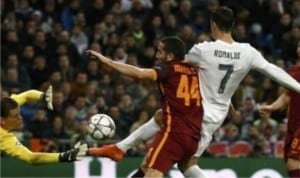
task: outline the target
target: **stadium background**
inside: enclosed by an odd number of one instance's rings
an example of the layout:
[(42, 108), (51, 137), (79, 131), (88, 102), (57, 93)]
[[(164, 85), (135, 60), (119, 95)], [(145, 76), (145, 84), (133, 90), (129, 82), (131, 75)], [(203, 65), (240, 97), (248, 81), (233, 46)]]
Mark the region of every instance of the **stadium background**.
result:
[[(85, 49), (93, 49), (118, 61), (142, 67), (150, 67), (154, 66), (155, 45), (160, 38), (167, 35), (177, 35), (183, 39), (189, 49), (194, 43), (211, 40), (209, 32), (209, 16), (212, 10), (221, 5), (227, 5), (235, 11), (236, 21), (233, 34), (235, 41), (248, 42), (261, 51), (267, 59), (285, 70), (295, 63), (300, 63), (300, 47), (297, 51), (297, 43), (300, 38), (300, 0), (157, 0), (29, 0), (1, 0), (1, 97), (29, 89), (45, 90), (51, 83), (54, 88), (54, 111), (48, 111), (41, 105), (28, 104), (22, 107), (25, 124), (24, 131), (16, 133), (22, 142), (34, 151), (58, 152), (66, 150), (78, 140), (84, 140), (92, 146), (115, 142), (125, 137), (135, 129), (147, 121), (159, 107), (159, 96), (155, 85), (147, 81), (137, 81), (119, 74), (93, 60), (88, 60), (84, 53)], [(232, 169), (239, 169), (239, 165), (245, 165), (246, 172), (260, 163), (265, 168), (271, 167), (285, 176), (282, 158), (283, 139), (286, 132), (286, 115), (284, 110), (262, 117), (257, 113), (257, 108), (260, 104), (272, 102), (279, 96), (283, 88), (256, 72), (253, 71), (246, 76), (231, 100), (238, 111), (235, 118), (227, 119), (221, 128), (215, 134), (213, 143), (204, 154), (205, 158), (219, 157), (211, 160), (219, 162), (211, 164), (205, 159), (200, 163), (202, 167), (220, 170), (229, 166), (231, 161), (238, 161), (232, 164)], [(103, 142), (97, 142), (91, 139), (86, 131), (87, 119), (95, 113), (107, 113), (114, 119), (117, 126), (115, 138)], [(3, 175), (9, 176), (6, 171), (18, 166), (19, 174), (10, 176), (24, 177), (31, 167), (10, 159), (2, 155), (1, 166)], [(147, 143), (141, 143), (128, 153), (128, 159), (124, 162), (138, 166), (136, 162), (146, 151)], [(54, 165), (48, 172), (48, 178), (60, 167)], [(245, 157), (249, 160), (258, 161), (251, 164), (239, 157)], [(64, 176), (75, 176), (71, 173)], [(41, 166), (33, 169), (43, 169)]]

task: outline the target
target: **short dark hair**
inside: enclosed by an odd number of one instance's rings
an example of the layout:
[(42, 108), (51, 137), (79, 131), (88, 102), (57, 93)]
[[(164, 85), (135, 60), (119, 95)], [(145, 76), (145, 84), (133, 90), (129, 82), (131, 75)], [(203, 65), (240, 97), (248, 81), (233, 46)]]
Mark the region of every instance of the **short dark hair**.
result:
[(1, 99), (1, 118), (6, 118), (9, 114), (10, 110), (15, 109), (18, 107), (18, 103), (14, 100), (8, 97), (5, 97)]
[(174, 55), (175, 60), (184, 60), (185, 52), (185, 45), (183, 41), (179, 38), (175, 36), (170, 36), (162, 39), (161, 42), (164, 43), (164, 50), (168, 53), (173, 53)]
[(211, 21), (216, 23), (216, 24), (221, 31), (227, 32), (231, 32), (232, 28), (234, 24), (234, 16), (233, 11), (229, 8), (225, 6), (222, 6), (218, 8), (211, 14)]

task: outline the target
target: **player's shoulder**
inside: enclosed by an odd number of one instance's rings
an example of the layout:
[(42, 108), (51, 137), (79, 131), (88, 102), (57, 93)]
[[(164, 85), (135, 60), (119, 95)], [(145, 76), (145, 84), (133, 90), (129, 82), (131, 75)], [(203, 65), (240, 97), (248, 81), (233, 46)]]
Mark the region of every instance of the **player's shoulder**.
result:
[[(194, 45), (193, 48), (209, 48), (213, 46), (220, 46), (226, 44), (226, 43), (219, 40), (215, 40), (217, 41), (208, 41), (200, 42)], [(251, 46), (251, 44), (243, 42), (236, 42), (236, 41), (232, 44), (235, 46), (237, 46), (247, 48), (251, 48), (255, 49)]]
[(249, 55), (250, 59), (252, 56), (256, 56), (260, 54), (261, 54), (257, 49), (250, 44), (249, 43), (241, 42), (234, 42), (237, 44), (237, 48), (238, 48), (244, 52), (248, 53), (246, 54)]
[(11, 133), (1, 127), (0, 128), (0, 141), (3, 142), (13, 139), (14, 135), (14, 134)]
[(0, 134), (1, 136), (9, 132), (6, 131), (6, 130), (1, 127), (0, 128)]
[(193, 50), (199, 49), (203, 49), (207, 47), (212, 44), (212, 41), (202, 41), (204, 42), (199, 42), (193, 45), (194, 46), (190, 49), (195, 49)]
[(233, 43), (234, 47), (242, 48), (246, 50), (251, 50), (255, 49), (251, 44), (244, 42), (238, 42), (236, 41)]

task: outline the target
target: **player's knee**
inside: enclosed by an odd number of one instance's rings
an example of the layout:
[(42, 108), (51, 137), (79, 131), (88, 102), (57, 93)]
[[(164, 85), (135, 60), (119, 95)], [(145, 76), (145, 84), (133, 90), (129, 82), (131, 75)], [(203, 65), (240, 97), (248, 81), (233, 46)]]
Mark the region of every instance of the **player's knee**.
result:
[(288, 171), (300, 169), (300, 161), (298, 160), (289, 158), (287, 161), (286, 166)]
[(158, 178), (162, 178), (163, 177), (163, 173), (155, 169), (149, 168), (147, 168), (146, 172), (144, 177), (147, 178), (151, 178), (155, 177)]
[(146, 173), (147, 169), (146, 165), (144, 164), (143, 163), (140, 167), (141, 170), (145, 173)]
[(194, 165), (197, 165), (198, 163), (198, 157), (193, 156), (192, 159), (191, 157), (187, 163), (187, 166), (188, 168)]
[(186, 168), (184, 164), (180, 163), (178, 163), (178, 168), (183, 174), (185, 172)]
[(178, 163), (178, 169), (183, 173), (189, 168), (195, 165), (197, 165), (198, 161), (198, 157), (191, 157), (191, 158), (186, 161), (185, 161)]
[(156, 123), (161, 126), (162, 126), (163, 122), (163, 114), (162, 109), (160, 109), (156, 111), (155, 114), (154, 118)]

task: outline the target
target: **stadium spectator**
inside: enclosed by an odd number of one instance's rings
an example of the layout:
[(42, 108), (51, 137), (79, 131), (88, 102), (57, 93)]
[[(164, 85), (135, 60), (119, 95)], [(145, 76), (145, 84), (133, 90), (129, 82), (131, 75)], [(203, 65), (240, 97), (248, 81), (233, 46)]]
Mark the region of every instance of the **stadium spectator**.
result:
[(18, 71), (16, 67), (9, 67), (4, 70), (4, 75), (1, 76), (1, 80), (6, 89), (11, 93), (17, 93), (24, 90), (28, 89), (28, 84), (24, 83), (22, 83), (21, 79), (20, 81), (20, 77)]
[(52, 129), (50, 133), (49, 132), (49, 137), (53, 139), (67, 139), (68, 137), (66, 133), (65, 132), (63, 125), (63, 121), (62, 117), (58, 116), (54, 117), (52, 125)]
[(98, 81), (103, 77), (103, 73), (101, 69), (100, 71), (99, 63), (98, 62), (93, 60), (89, 60), (88, 62), (87, 60), (87, 67), (86, 74), (87, 72), (88, 81), (94, 80)]
[(49, 122), (47, 117), (46, 115), (46, 111), (42, 109), (38, 109), (40, 110), (37, 110), (33, 119), (30, 123), (29, 125), (29, 129), (32, 138), (49, 138), (50, 136), (50, 123), (52, 122)]
[(48, 67), (47, 66), (47, 62), (44, 56), (36, 56), (33, 60), (33, 62), (32, 66), (27, 69), (29, 73), (31, 80), (32, 84), (32, 88), (36, 88), (36, 89), (40, 88), (43, 83), (50, 77), (50, 71)]
[(114, 138), (123, 138), (127, 136), (129, 131), (129, 124), (125, 122), (121, 116), (120, 109), (116, 106), (111, 106), (109, 109), (108, 113), (114, 120), (116, 126), (116, 130)]
[(65, 81), (69, 81), (73, 80), (73, 79), (75, 75), (75, 71), (72, 66), (71, 66), (69, 57), (66, 55), (61, 55), (60, 57), (59, 55), (58, 64), (58, 68), (62, 76), (62, 80)]
[(75, 107), (71, 106), (70, 106), (66, 108), (64, 115), (64, 129), (67, 135), (70, 137), (75, 134), (76, 134), (77, 131), (79, 126), (79, 123), (76, 119), (77, 111)]
[(54, 117), (58, 115), (61, 116), (63, 115), (65, 110), (66, 104), (64, 98), (64, 93), (61, 91), (58, 90), (53, 92), (53, 110), (49, 111), (48, 110), (48, 115), (51, 120), (52, 121)]
[(35, 55), (34, 47), (31, 45), (25, 45), (23, 49), (22, 54), (20, 58), (20, 64), (21, 64), (28, 69), (30, 68), (33, 63)]

